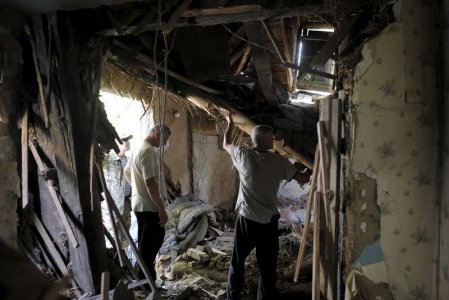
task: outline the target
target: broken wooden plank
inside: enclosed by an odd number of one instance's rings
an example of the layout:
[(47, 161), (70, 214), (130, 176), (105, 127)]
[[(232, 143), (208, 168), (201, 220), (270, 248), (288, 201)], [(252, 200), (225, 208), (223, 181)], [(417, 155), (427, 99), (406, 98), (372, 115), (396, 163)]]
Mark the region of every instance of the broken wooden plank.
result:
[[(265, 20), (272, 18), (286, 18), (300, 16), (314, 15), (320, 11), (320, 5), (300, 5), (295, 7), (286, 7), (271, 9), (263, 9), (252, 11), (241, 12), (230, 14), (221, 14), (202, 16), (194, 16), (188, 19), (182, 19), (173, 27), (200, 26), (210, 26), (214, 25)], [(135, 34), (146, 31), (154, 31), (163, 29), (164, 24), (160, 24), (159, 22), (152, 22), (154, 23), (148, 24), (139, 32), (134, 32), (136, 26), (130, 26), (124, 30), (124, 35), (131, 31)], [(121, 35), (114, 28), (101, 30), (97, 33), (109, 36), (114, 36)]]
[[(203, 95), (197, 91), (189, 91), (188, 89), (184, 88), (186, 99), (194, 105), (207, 112), (212, 114), (211, 110), (220, 114), (225, 118), (229, 110), (233, 112), (234, 123), (239, 129), (249, 134), (251, 134), (253, 128), (258, 125), (244, 114), (234, 109), (221, 99), (207, 95)], [(290, 146), (285, 146), (275, 141), (273, 148), (275, 151), (284, 156), (290, 157), (298, 161), (310, 169), (313, 169), (313, 164), (310, 159)]]
[(193, 17), (216, 16), (221, 15), (242, 13), (259, 11), (262, 7), (259, 5), (248, 4), (246, 5), (242, 5), (223, 7), (212, 8), (198, 9), (189, 9), (183, 12), (182, 17), (188, 18)]
[(328, 229), (330, 225), (330, 200), (332, 192), (329, 189), (329, 168), (327, 163), (328, 161), (328, 156), (327, 137), (324, 136), (324, 128), (323, 121), (319, 121), (317, 124), (318, 142), (318, 146), (320, 153), (320, 160), (319, 164), (320, 172), (321, 177), (320, 178), (322, 183), (321, 186), (322, 195), (324, 205), (325, 223)]
[[(121, 246), (119, 234), (116, 223), (114, 215), (111, 207), (109, 201), (107, 201), (107, 205), (109, 213), (110, 219), (112, 226), (115, 238), (114, 240), (117, 251), (117, 254), (119, 258), (119, 262), (121, 267), (124, 267), (125, 263), (124, 262), (125, 258), (124, 260), (123, 254), (121, 250)], [(105, 194), (110, 192), (107, 190), (103, 192), (105, 193)]]
[(249, 60), (250, 56), (251, 49), (250, 45), (248, 45), (245, 47), (245, 51), (242, 56), (238, 66), (233, 75), (236, 76), (240, 74)]
[(315, 156), (313, 170), (312, 179), (308, 196), (307, 201), (306, 218), (304, 224), (302, 237), (300, 247), (298, 254), (296, 268), (295, 266), (294, 282), (297, 282), (299, 277), (302, 261), (304, 255), (305, 247), (307, 241), (307, 237), (311, 215), (312, 208), (313, 204), (313, 197), (317, 183), (317, 180), (319, 172), (320, 150), (319, 152), (318, 146), (315, 153)]
[[(108, 201), (113, 213), (114, 213), (118, 220), (118, 222), (128, 241), (133, 251), (139, 265), (141, 269), (149, 283), (150, 287), (152, 290), (152, 295), (157, 297), (159, 294), (154, 280), (151, 276), (147, 267), (144, 262), (142, 257), (127, 229), (118, 209), (109, 193), (105, 193), (106, 199), (105, 201)], [(103, 171), (100, 165), (97, 162), (97, 170), (103, 190), (107, 190), (107, 186), (105, 180)]]
[[(66, 214), (62, 206), (60, 197), (56, 191), (51, 181), (46, 179), (45, 181), (52, 199), (54, 203), (61, 220), (73, 247), (76, 248), (79, 244), (77, 240), (71, 227)], [(33, 142), (29, 142), (29, 147), (33, 155), (39, 169), (43, 175), (48, 169), (44, 164), (40, 157), (38, 152)]]
[(32, 217), (32, 221), (37, 230), (42, 238), (55, 263), (62, 275), (66, 276), (70, 276), (70, 274), (67, 267), (62, 258), (60, 254), (53, 243), (51, 239), (40, 220), (34, 211), (31, 216)]
[(29, 111), (29, 107), (26, 101), (24, 105), (25, 107), (24, 112), (22, 117), (21, 126), (21, 163), (22, 193), (22, 208), (24, 208), (28, 205), (29, 201), (28, 194), (28, 143)]
[(175, 27), (181, 17), (185, 11), (189, 6), (191, 4), (192, 0), (184, 0), (176, 9), (170, 17), (169, 20), (163, 29), (164, 34), (167, 34), (171, 32)]

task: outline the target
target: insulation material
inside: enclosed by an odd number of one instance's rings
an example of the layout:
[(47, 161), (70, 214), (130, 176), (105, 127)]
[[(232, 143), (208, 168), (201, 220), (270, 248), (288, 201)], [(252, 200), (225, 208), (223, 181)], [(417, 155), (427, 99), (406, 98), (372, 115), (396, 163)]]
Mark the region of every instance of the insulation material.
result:
[[(434, 8), (425, 1), (399, 1), (396, 8), (398, 22), (388, 25), (380, 35), (366, 43), (363, 50), (363, 61), (356, 67), (355, 76), (353, 122), (353, 149), (350, 168), (355, 173), (363, 173), (377, 181), (377, 204), (380, 209), (380, 243), (384, 256), (386, 271), (386, 280), (395, 299), (435, 299), (436, 274), (439, 259), (436, 255), (438, 248), (438, 205), (437, 190), (438, 120), (429, 116), (438, 116), (437, 67), (434, 59), (437, 53), (437, 38), (434, 34)], [(358, 240), (374, 229), (366, 226), (365, 231), (354, 232), (351, 239)], [(358, 199), (357, 206), (364, 204)]]
[(193, 158), (192, 156), (193, 166), (194, 192), (197, 197), (205, 200), (213, 206), (232, 210), (237, 191), (237, 175), (236, 171), (233, 167), (231, 159), (228, 153), (218, 148), (218, 137), (193, 133)]

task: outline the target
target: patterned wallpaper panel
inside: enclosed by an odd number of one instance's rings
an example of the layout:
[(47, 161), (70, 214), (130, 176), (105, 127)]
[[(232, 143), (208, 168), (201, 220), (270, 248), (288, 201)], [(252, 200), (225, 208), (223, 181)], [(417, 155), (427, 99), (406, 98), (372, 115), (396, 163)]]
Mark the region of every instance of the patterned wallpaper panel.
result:
[(439, 219), (440, 209), (437, 192), (438, 125), (437, 52), (434, 1), (420, 0), (399, 1), (396, 5), (397, 22), (391, 24), (377, 37), (367, 42), (363, 50), (363, 61), (356, 67), (354, 95), (352, 101), (355, 106), (354, 115), (354, 145), (351, 161), (353, 173), (363, 173), (377, 181), (377, 203), (381, 209), (381, 219), (380, 240), (386, 268), (388, 284), (395, 299), (410, 299), (415, 300), (436, 299), (437, 270), (446, 275), (446, 291), (449, 277), (449, 268), (447, 264), (440, 265), (438, 256), (439, 238)]

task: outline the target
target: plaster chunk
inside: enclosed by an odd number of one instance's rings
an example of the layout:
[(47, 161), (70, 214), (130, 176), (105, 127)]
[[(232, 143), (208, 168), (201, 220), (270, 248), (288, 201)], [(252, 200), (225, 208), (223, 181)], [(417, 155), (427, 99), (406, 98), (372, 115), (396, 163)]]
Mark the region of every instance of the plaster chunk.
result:
[(366, 233), (367, 224), (364, 222), (362, 222), (360, 226), (361, 231), (364, 233)]

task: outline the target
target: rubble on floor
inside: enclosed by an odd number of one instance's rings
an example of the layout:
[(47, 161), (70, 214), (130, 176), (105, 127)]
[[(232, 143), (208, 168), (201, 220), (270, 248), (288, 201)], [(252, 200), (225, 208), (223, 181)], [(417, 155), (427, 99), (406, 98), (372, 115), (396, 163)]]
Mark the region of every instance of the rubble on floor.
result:
[[(215, 225), (216, 227), (210, 225), (203, 240), (199, 241), (197, 245), (188, 249), (182, 254), (176, 257), (173, 262), (170, 253), (159, 255), (157, 259), (157, 272), (162, 275), (156, 281), (161, 288), (162, 299), (180, 300), (185, 299), (226, 299), (227, 277), (232, 253), (234, 233), (233, 226), (236, 216), (236, 212), (227, 213), (226, 220), (219, 220)], [(312, 268), (311, 258), (312, 250), (310, 246), (306, 247), (306, 255), (299, 283), (293, 283), (293, 277), (299, 245), (299, 234), (293, 230), (290, 223), (282, 223), (280, 227), (280, 248), (278, 260), (278, 288), (281, 299), (294, 299), (301, 295), (310, 295), (310, 280)], [(255, 251), (247, 257), (245, 273), (245, 288), (242, 299), (253, 299), (256, 294), (259, 274), (258, 272)], [(210, 215), (208, 220), (214, 220)]]

